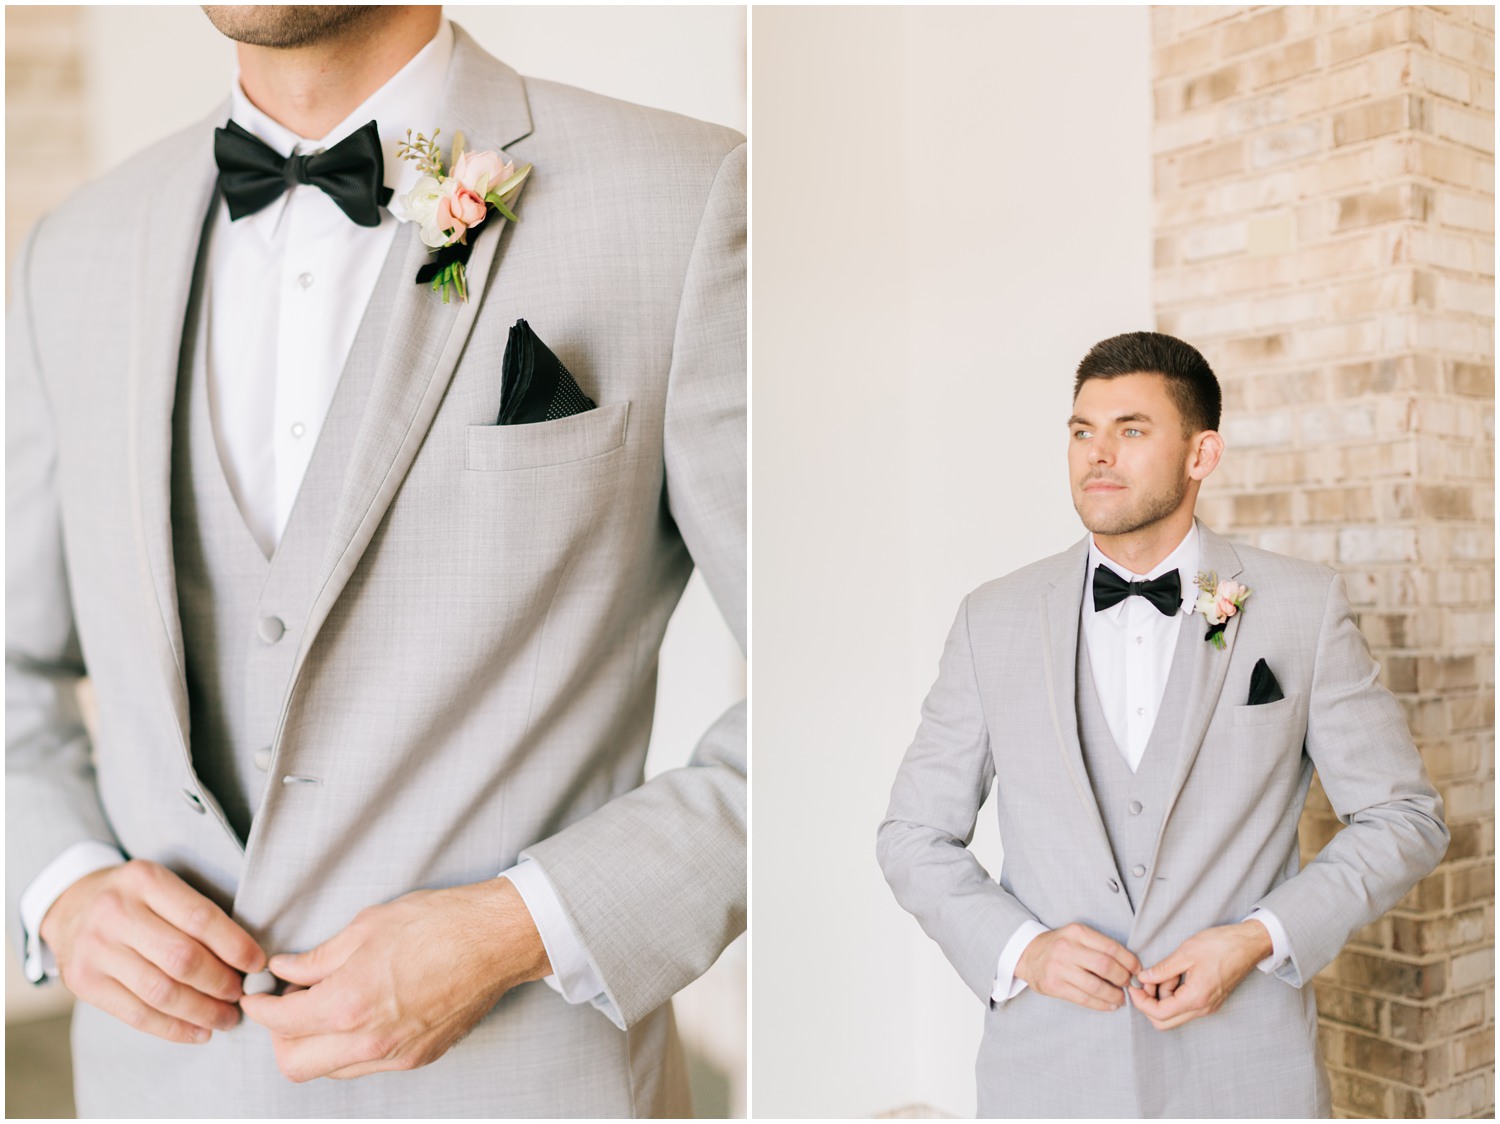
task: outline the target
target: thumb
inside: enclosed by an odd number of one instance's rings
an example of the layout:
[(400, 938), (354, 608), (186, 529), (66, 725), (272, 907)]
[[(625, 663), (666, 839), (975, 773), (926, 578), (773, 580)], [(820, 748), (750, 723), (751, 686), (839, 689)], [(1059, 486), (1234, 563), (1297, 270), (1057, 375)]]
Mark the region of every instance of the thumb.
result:
[(268, 966), (273, 975), (291, 984), (309, 988), (320, 982), (343, 965), (352, 951), (354, 942), (348, 939), (346, 930), (310, 950), (300, 953), (279, 953), (271, 957)]
[(1138, 978), (1144, 983), (1160, 983), (1184, 974), (1190, 967), (1189, 958), (1179, 951), (1175, 951), (1165, 959), (1138, 974)]

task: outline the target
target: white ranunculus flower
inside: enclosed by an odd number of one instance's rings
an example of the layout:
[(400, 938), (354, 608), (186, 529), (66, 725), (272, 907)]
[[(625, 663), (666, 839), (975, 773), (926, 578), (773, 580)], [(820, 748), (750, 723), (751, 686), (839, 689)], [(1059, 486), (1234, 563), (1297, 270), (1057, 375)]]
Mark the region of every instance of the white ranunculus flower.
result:
[(434, 176), (423, 175), (409, 193), (394, 198), (390, 205), (391, 212), (399, 220), (417, 222), (421, 229), (421, 238), (424, 244), (433, 248), (439, 248), (446, 244), (448, 237), (444, 231), (437, 228), (436, 217), (439, 201), (442, 195), (442, 185)]

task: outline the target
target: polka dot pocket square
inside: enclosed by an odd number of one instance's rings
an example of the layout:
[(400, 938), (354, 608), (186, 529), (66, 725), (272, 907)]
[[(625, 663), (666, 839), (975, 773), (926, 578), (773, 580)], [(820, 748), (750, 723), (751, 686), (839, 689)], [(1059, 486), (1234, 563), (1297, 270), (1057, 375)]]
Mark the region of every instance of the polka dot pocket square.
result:
[(559, 419), (594, 409), (597, 404), (580, 390), (572, 375), (522, 318), (510, 330), (502, 362), (501, 403), (496, 425), (528, 424)]

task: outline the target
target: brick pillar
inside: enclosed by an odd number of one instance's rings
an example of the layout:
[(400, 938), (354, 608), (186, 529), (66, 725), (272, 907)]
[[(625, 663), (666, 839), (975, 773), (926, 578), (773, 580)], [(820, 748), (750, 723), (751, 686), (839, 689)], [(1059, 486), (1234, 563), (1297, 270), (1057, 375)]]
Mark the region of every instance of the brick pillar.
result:
[[(1224, 384), (1228, 454), (1199, 501), (1204, 520), (1242, 540), (1340, 569), (1387, 686), (1401, 698), (1428, 770), (1444, 798), (1453, 840), (1445, 862), (1386, 917), (1362, 932), (1315, 982), (1336, 1111), (1341, 1116), (1494, 1116), (1494, 951), (1494, 546), (1493, 487), (1494, 7), (1153, 8), (1157, 326), (1200, 347)], [(1305, 862), (1340, 826), (1316, 783), (1301, 826)]]

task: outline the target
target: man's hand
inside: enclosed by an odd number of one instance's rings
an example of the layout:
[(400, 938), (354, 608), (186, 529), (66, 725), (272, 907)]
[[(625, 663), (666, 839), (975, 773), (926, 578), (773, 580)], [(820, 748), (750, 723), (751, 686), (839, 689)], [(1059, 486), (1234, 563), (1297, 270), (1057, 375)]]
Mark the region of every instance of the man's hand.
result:
[(432, 1063), (462, 1038), (511, 986), (546, 976), (551, 971), (542, 941), (518, 891), (508, 879), (498, 879), (444, 890), (417, 891), (360, 912), (344, 930), (306, 954), (273, 956), (270, 971), (299, 988), (281, 996), (247, 995), (240, 1002), (246, 1016), (270, 1030), (279, 1068), (294, 1083), (323, 1076), (344, 1079), (386, 1070), (408, 1070)]
[(241, 1014), (235, 1004), (242, 994), (243, 973), (263, 970), (267, 958), (251, 936), (216, 905), (163, 866), (145, 860), (134, 860), (88, 874), (66, 889), (47, 910), (37, 933), (54, 954), (62, 981), (76, 997), (149, 1034), (180, 1043), (206, 1043), (214, 1029), (226, 1030), (238, 1024)]
[(1080, 923), (1072, 923), (1060, 929), (1038, 935), (1024, 948), (1015, 970), (1015, 975), (1041, 994), (1097, 1010), (1110, 1011), (1120, 1008), (1125, 1002), (1124, 992), (1132, 975), (1140, 972), (1141, 966), (1136, 956), (1114, 940)]
[[(1273, 948), (1269, 932), (1258, 920), (1212, 928), (1190, 937), (1159, 964), (1137, 974), (1145, 989), (1131, 988), (1132, 1003), (1160, 1030), (1169, 1030), (1197, 1018), (1216, 1013), (1236, 987)], [(1161, 987), (1159, 998), (1148, 994), (1151, 984)]]

